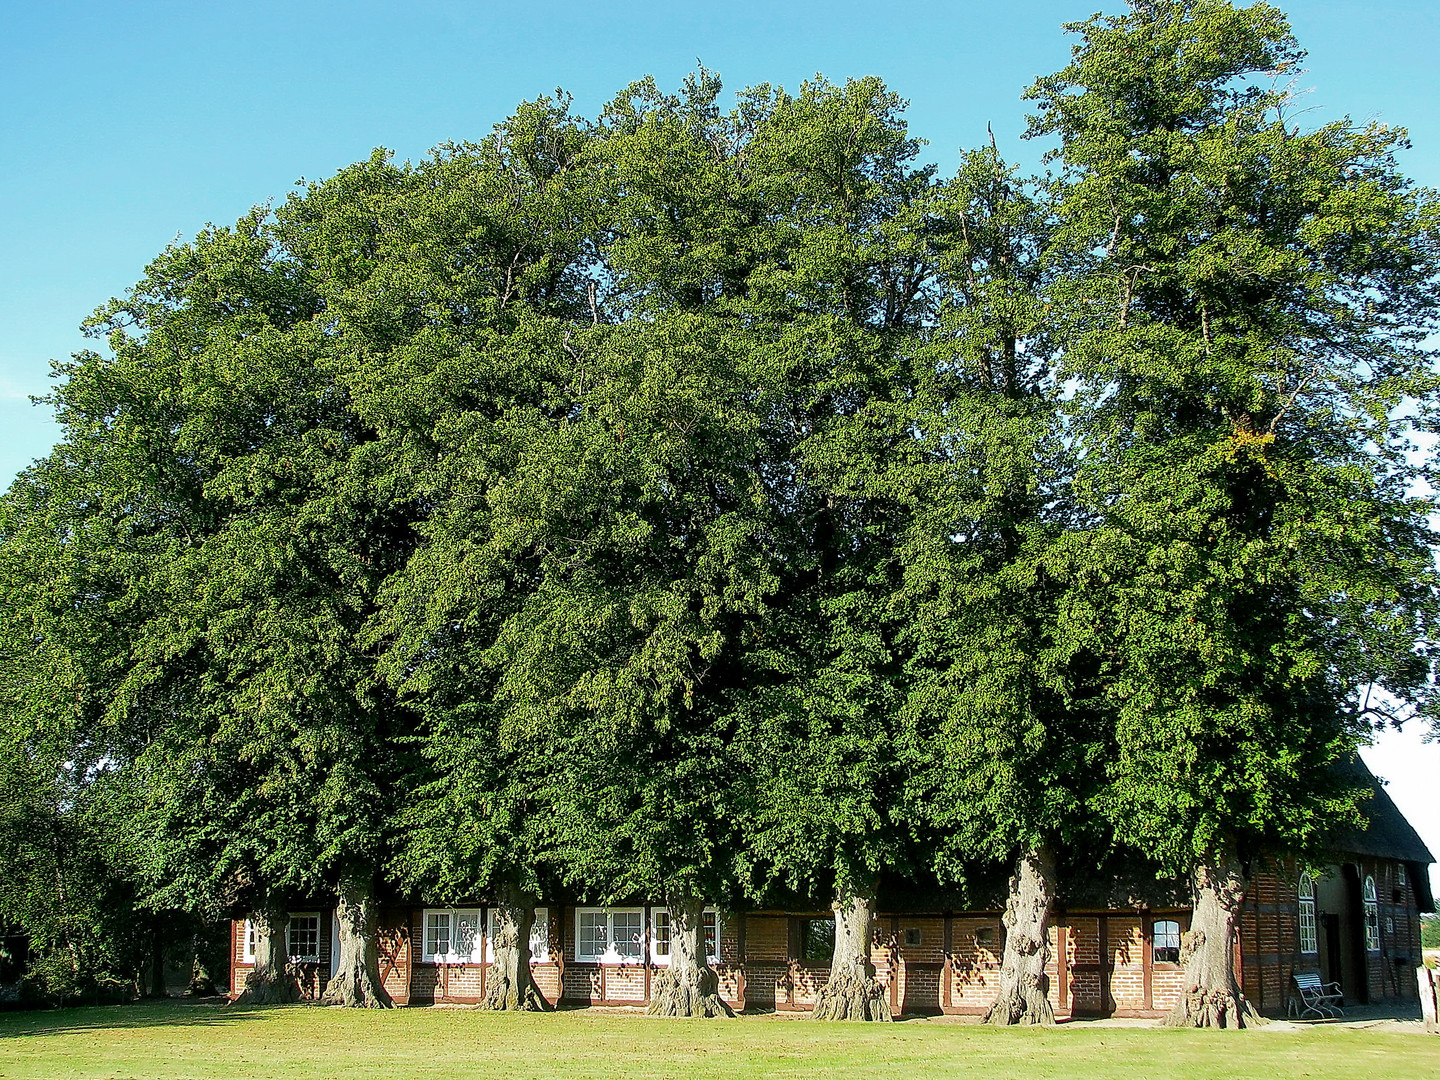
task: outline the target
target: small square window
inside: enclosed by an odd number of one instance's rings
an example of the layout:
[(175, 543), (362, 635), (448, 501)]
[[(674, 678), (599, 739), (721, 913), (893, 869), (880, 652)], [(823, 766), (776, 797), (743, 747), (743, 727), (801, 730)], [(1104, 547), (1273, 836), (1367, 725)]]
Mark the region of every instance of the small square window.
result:
[(1153, 925), (1153, 963), (1179, 963), (1181, 940), (1179, 922), (1174, 920), (1156, 920)]
[(808, 963), (829, 963), (833, 960), (835, 937), (835, 924), (832, 918), (818, 918), (804, 920), (801, 927), (802, 933), (802, 959)]
[(904, 931), (904, 937), (903, 942), (906, 947), (919, 947), (922, 943), (922, 934), (920, 928), (906, 928)]
[(302, 914), (290, 916), (288, 931), (288, 954), (292, 962), (319, 962), (319, 914)]

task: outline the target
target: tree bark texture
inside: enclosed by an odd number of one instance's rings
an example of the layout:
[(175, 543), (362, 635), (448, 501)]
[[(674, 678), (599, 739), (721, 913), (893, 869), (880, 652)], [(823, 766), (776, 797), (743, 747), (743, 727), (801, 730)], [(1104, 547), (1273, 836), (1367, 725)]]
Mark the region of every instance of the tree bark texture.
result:
[(1193, 911), (1190, 930), (1182, 934), (1180, 960), (1184, 967), (1184, 984), (1179, 1000), (1162, 1022), (1168, 1027), (1242, 1028), (1264, 1022), (1246, 1000), (1235, 978), (1233, 951), (1240, 908), (1247, 884), (1243, 868), (1232, 847), (1224, 849), (1209, 863), (1196, 868), (1193, 875)]
[(1049, 980), (1045, 970), (1049, 959), (1048, 920), (1053, 902), (1055, 869), (1053, 854), (1047, 845), (1039, 845), (1022, 851), (1017, 861), (1016, 873), (1009, 880), (1009, 894), (1003, 920), (1006, 933), (997, 998), (985, 1015), (983, 1023), (997, 1025), (1054, 1025), (1055, 1015), (1048, 998)]
[(833, 905), (835, 916), (835, 938), (829, 982), (818, 993), (812, 1016), (816, 1019), (839, 1020), (888, 1021), (892, 1018), (885, 987), (875, 978), (875, 970), (870, 961), (871, 931), (874, 896), (873, 889), (840, 888)]
[(669, 966), (660, 970), (652, 983), (650, 1004), (647, 1011), (650, 1015), (674, 1017), (705, 1017), (734, 1016), (733, 1011), (719, 996), (718, 975), (708, 964), (705, 948), (703, 922), (703, 900), (696, 896), (672, 894), (668, 900), (670, 936)]
[(321, 999), (321, 1004), (362, 1008), (392, 1008), (393, 1001), (384, 987), (379, 972), (377, 912), (372, 883), (368, 875), (343, 878), (339, 886), (335, 913), (339, 942), (339, 957), (332, 957), (332, 972)]
[(250, 915), (255, 931), (255, 967), (246, 977), (243, 991), (234, 1002), (238, 1005), (271, 1005), (292, 1003), (300, 999), (299, 985), (288, 965), (287, 935), (289, 916), (283, 907), (268, 903)]
[(504, 1011), (537, 1011), (549, 1009), (549, 1005), (533, 984), (530, 963), (530, 938), (534, 922), (534, 900), (512, 880), (501, 885), (499, 900), (495, 907), (492, 947), (494, 960), (489, 970), (485, 996), (480, 1007), (487, 1010)]

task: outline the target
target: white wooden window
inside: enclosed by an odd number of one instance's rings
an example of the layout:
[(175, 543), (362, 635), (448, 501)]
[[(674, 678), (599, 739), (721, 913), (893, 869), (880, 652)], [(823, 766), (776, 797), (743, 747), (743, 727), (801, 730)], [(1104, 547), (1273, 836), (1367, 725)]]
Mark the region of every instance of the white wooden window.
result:
[(576, 915), (577, 938), (576, 947), (576, 959), (580, 962), (607, 963), (611, 964), (637, 962), (642, 959), (642, 949), (644, 914), (643, 908), (578, 908)]
[(248, 964), (255, 964), (256, 936), (256, 930), (253, 921), (247, 918), (244, 922), (244, 932), (242, 956), (242, 962)]
[(287, 953), (292, 963), (319, 963), (320, 917), (318, 912), (290, 913), (287, 934)]
[(1396, 882), (1397, 886), (1403, 889), (1406, 885), (1406, 873), (1404, 863), (1398, 863), (1396, 866)]
[(1180, 958), (1181, 938), (1180, 923), (1174, 920), (1155, 920), (1152, 929), (1152, 958), (1155, 963), (1178, 963)]
[(1378, 952), (1380, 948), (1380, 938), (1377, 896), (1373, 877), (1367, 876), (1364, 882), (1363, 900), (1366, 950), (1372, 952)]
[(1302, 873), (1298, 884), (1298, 927), (1300, 952), (1304, 954), (1318, 954), (1314, 882), (1308, 873)]
[[(551, 958), (549, 940), (548, 908), (538, 907), (534, 909), (534, 917), (530, 937), (531, 964), (549, 962)], [(490, 907), (487, 911), (485, 942), (485, 957), (487, 963), (494, 963), (494, 951), (493, 944), (495, 931), (496, 907)]]
[(484, 941), (481, 929), (479, 908), (457, 908), (453, 909), (424, 909), (424, 936), (422, 954), (422, 962), (449, 964), (477, 964), (482, 962)]
[[(660, 907), (652, 910), (651, 960), (654, 964), (664, 966), (670, 963), (670, 921), (668, 908)], [(719, 963), (719, 945), (720, 923), (717, 910), (708, 906), (702, 913), (704, 940), (707, 962), (713, 965)]]

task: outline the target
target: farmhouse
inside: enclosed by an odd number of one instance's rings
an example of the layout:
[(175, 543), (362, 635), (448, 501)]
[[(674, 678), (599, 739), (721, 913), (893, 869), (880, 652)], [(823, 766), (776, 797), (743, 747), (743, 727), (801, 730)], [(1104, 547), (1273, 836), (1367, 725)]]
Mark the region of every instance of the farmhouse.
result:
[[(1435, 910), (1427, 872), (1434, 857), (1379, 783), (1366, 771), (1375, 793), (1367, 807), (1368, 829), (1336, 836), (1330, 864), (1304, 869), (1290, 859), (1272, 859), (1252, 872), (1236, 947), (1237, 963), (1246, 996), (1264, 1013), (1283, 1016), (1294, 993), (1293, 974), (1312, 972), (1341, 985), (1347, 1005), (1417, 1000), (1414, 968), (1420, 961), (1420, 913)], [(1050, 925), (1049, 995), (1057, 1017), (1160, 1017), (1174, 1004), (1181, 986), (1180, 944), (1190, 911), (1172, 900), (1058, 909)], [(656, 971), (669, 962), (668, 910), (662, 905), (587, 906), (552, 901), (538, 909), (531, 942), (533, 978), (550, 1004), (645, 1006)], [(873, 924), (871, 958), (895, 1013), (981, 1014), (994, 998), (1003, 942), (1000, 912), (948, 910), (892, 902)], [(705, 915), (707, 953), (720, 978), (720, 994), (736, 1010), (809, 1010), (829, 975), (834, 921), (830, 911), (710, 910)], [(491, 911), (486, 905), (440, 908), (392, 904), (381, 909), (381, 974), (396, 1004), (476, 1003), (484, 997), (490, 962)], [(318, 907), (290, 912), (289, 949), (307, 997), (319, 997), (339, 948), (333, 912)], [(247, 919), (232, 923), (231, 998), (238, 995), (254, 962), (254, 940)]]

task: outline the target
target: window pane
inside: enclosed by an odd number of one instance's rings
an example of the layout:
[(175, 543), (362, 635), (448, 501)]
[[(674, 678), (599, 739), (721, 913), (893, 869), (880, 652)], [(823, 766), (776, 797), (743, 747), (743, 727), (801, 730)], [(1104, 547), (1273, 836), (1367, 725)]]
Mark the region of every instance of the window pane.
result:
[(616, 912), (612, 917), (614, 951), (622, 957), (638, 959), (641, 955), (641, 945), (643, 922), (642, 912)]
[(578, 951), (581, 956), (598, 957), (606, 952), (608, 943), (607, 921), (605, 911), (592, 909), (579, 912)]
[(1177, 920), (1158, 920), (1153, 925), (1153, 962), (1170, 963), (1178, 963), (1180, 951), (1180, 926)]
[(668, 911), (658, 910), (653, 913), (654, 953), (657, 957), (668, 957), (670, 953), (670, 927)]
[(319, 924), (319, 916), (300, 916), (290, 918), (288, 937), (288, 951), (290, 956), (297, 959), (318, 960)]
[(719, 958), (717, 923), (717, 918), (715, 912), (704, 912), (702, 916), (703, 930), (706, 958)]
[(462, 962), (470, 962), (476, 958), (478, 929), (478, 912), (474, 911), (457, 912), (454, 940), (455, 944), (455, 952)]
[(833, 960), (835, 928), (833, 919), (807, 919), (802, 926), (802, 956), (808, 962), (823, 963)]
[(427, 915), (425, 946), (424, 952), (428, 956), (447, 956), (450, 952), (450, 916), (448, 912), (432, 912)]
[(548, 918), (548, 908), (536, 908), (530, 938), (530, 949), (532, 961), (546, 962), (550, 960), (550, 952)]

